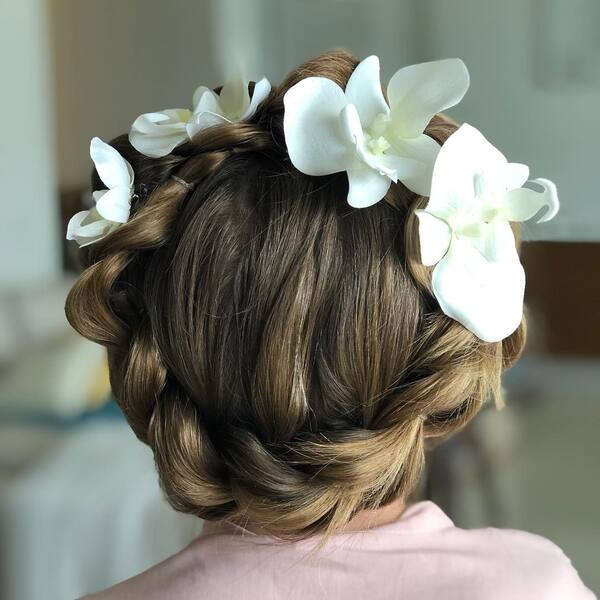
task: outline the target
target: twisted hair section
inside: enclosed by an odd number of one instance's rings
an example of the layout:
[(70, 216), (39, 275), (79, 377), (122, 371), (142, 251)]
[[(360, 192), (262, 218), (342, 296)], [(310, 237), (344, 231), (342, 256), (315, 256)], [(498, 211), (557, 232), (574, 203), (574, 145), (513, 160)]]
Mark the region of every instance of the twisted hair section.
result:
[[(308, 177), (293, 169), (286, 152), (282, 128), (284, 92), (302, 77), (319, 74), (344, 85), (357, 63), (353, 56), (333, 51), (301, 66), (261, 106), (250, 122), (216, 126), (167, 157), (155, 160), (138, 154), (122, 136), (112, 143), (134, 167), (136, 188), (131, 220), (88, 250), (85, 270), (68, 297), (66, 311), (70, 322), (81, 334), (107, 347), (113, 393), (137, 436), (152, 448), (162, 487), (174, 508), (207, 519), (233, 519), (287, 540), (337, 531), (361, 509), (376, 508), (413, 491), (423, 468), (426, 440), (450, 435), (468, 423), (488, 398), (499, 394), (500, 374), (516, 360), (524, 343), (524, 326), (501, 343), (486, 344), (441, 312), (431, 291), (431, 271), (420, 263), (414, 210), (426, 202), (398, 184), (392, 186), (385, 201), (361, 211), (346, 205), (347, 183), (344, 176)], [(457, 126), (439, 114), (425, 132), (442, 143)]]

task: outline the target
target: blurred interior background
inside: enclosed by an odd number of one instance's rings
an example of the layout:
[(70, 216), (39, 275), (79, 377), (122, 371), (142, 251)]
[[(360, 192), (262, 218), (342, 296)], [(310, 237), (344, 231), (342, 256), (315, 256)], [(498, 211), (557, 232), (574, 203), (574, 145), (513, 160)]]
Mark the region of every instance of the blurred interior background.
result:
[(90, 172), (89, 139), (96, 134), (106, 141), (126, 131), (138, 114), (164, 108), (189, 106), (196, 85), (218, 86), (240, 61), (251, 79), (267, 76), (276, 83), (297, 63), (332, 47), (347, 47), (360, 58), (374, 53), (381, 56), (384, 82), (399, 66), (458, 55), (467, 63), (473, 81), (468, 95), (451, 114), (480, 128), (512, 161), (530, 164), (532, 174), (555, 180), (563, 203), (559, 217), (542, 228), (526, 227), (523, 258), (528, 274), (527, 300), (530, 310), (530, 344), (524, 359), (506, 376), (507, 406), (501, 413), (487, 408), (466, 431), (432, 453), (424, 494), (441, 503), (458, 525), (469, 527), (489, 525), (526, 529), (547, 536), (563, 548), (590, 589), (600, 592), (600, 518), (598, 509), (600, 440), (600, 195), (597, 190), (600, 88), (600, 3), (596, 0), (59, 0), (0, 0), (0, 54), (2, 126), (0, 172), (0, 519), (0, 599), (69, 598), (99, 589), (136, 573), (183, 547), (201, 528), (199, 521), (173, 513), (160, 496), (149, 450), (137, 442), (110, 399), (104, 352), (69, 330), (62, 307), (77, 268), (75, 249), (63, 241), (67, 219), (85, 203)]

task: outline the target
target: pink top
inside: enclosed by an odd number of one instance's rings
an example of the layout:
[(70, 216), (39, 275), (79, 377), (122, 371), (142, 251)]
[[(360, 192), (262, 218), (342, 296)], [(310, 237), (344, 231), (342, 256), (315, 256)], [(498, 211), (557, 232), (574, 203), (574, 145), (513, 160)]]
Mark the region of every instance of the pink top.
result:
[(557, 546), (545, 538), (522, 531), (490, 528), (473, 530), (458, 529), (436, 504), (426, 500), (410, 506), (397, 521), (362, 532), (336, 533), (324, 549), (310, 555), (315, 539), (298, 542), (281, 542), (228, 523), (207, 523), (201, 536), (179, 553), (141, 574), (90, 598), (96, 599), (159, 600), (202, 599), (237, 600), (388, 599), (499, 600), (588, 600), (596, 597), (583, 584), (570, 561)]

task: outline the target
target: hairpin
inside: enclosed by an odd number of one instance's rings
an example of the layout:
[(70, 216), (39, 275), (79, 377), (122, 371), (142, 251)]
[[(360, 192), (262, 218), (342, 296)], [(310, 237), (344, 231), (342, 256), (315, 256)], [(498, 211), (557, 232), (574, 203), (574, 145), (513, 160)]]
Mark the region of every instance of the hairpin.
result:
[(449, 59), (406, 67), (394, 73), (387, 87), (388, 102), (384, 96), (380, 81), (378, 56), (370, 56), (358, 64), (344, 89), (325, 77), (310, 77), (303, 79), (289, 89), (284, 96), (284, 133), (291, 162), (300, 172), (317, 176), (346, 171), (349, 180), (348, 203), (355, 207), (367, 207), (381, 200), (386, 194), (392, 182), (400, 181), (417, 194), (429, 196), (432, 170), (440, 145), (423, 132), (435, 114), (455, 105), (462, 99), (469, 86), (469, 74), (461, 59)]
[(140, 115), (134, 122), (129, 133), (129, 140), (133, 147), (141, 153), (151, 157), (159, 157), (166, 156), (176, 147), (192, 139), (206, 128), (225, 123), (247, 120), (254, 115), (258, 107), (269, 95), (272, 86), (265, 77), (255, 84), (252, 95), (248, 91), (248, 82), (238, 75), (225, 84), (218, 95), (206, 86), (198, 87), (193, 96), (193, 109), (169, 109)]
[(68, 240), (75, 240), (79, 246), (83, 247), (100, 240), (124, 223), (128, 221), (130, 212), (130, 205), (133, 194), (134, 172), (129, 162), (122, 157), (118, 151), (95, 136), (90, 142), (90, 155), (100, 178), (108, 189), (95, 191), (92, 194), (95, 205), (92, 209), (76, 213), (69, 221), (66, 236)]
[(448, 138), (441, 148), (433, 170), (431, 194), (426, 208), (418, 211), (421, 260), (425, 266), (435, 266), (432, 273), (432, 290), (443, 312), (461, 323), (483, 341), (492, 342), (500, 341), (515, 331), (522, 320), (525, 276), (516, 247), (515, 238), (510, 223), (527, 221), (546, 209), (536, 222), (547, 222), (555, 216), (559, 208), (556, 186), (548, 179), (534, 179), (528, 183), (539, 187), (540, 191), (523, 187), (530, 175), (527, 165), (511, 163), (474, 127), (464, 124)]

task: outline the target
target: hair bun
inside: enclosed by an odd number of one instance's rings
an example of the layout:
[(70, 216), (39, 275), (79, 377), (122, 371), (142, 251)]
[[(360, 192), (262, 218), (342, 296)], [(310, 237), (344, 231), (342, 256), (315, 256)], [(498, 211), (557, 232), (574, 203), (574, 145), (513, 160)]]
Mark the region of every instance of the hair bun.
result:
[[(69, 321), (81, 334), (107, 347), (113, 393), (137, 436), (152, 448), (163, 490), (173, 507), (208, 519), (244, 519), (276, 536), (295, 538), (339, 529), (358, 511), (379, 506), (413, 491), (422, 469), (426, 437), (447, 436), (467, 424), (487, 398), (499, 392), (500, 374), (522, 351), (525, 324), (502, 343), (485, 343), (439, 310), (419, 257), (412, 213), (420, 199), (399, 185), (391, 187), (389, 200), (360, 211), (347, 206), (348, 181), (342, 176), (308, 177), (291, 167), (282, 140), (283, 94), (294, 82), (309, 75), (324, 75), (344, 86), (357, 62), (352, 55), (340, 52), (326, 54), (297, 68), (282, 87), (273, 91), (249, 122), (216, 126), (194, 143), (183, 144), (161, 159), (140, 156), (123, 136), (113, 142), (134, 168), (139, 197), (128, 222), (90, 249), (88, 267), (68, 295), (66, 310)], [(429, 124), (442, 143), (455, 127), (440, 115)]]

